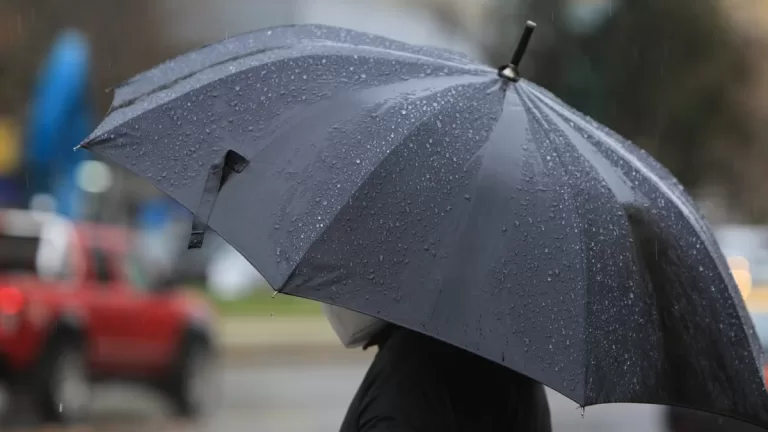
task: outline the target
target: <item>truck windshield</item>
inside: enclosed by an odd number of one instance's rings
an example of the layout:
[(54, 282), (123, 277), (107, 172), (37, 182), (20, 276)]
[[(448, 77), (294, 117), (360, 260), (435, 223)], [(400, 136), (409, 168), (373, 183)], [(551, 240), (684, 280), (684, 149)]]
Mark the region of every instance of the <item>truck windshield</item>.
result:
[(16, 236), (12, 235), (2, 234), (0, 237), (0, 272), (5, 274), (11, 273), (37, 274), (37, 267), (38, 252), (40, 241), (39, 237)]

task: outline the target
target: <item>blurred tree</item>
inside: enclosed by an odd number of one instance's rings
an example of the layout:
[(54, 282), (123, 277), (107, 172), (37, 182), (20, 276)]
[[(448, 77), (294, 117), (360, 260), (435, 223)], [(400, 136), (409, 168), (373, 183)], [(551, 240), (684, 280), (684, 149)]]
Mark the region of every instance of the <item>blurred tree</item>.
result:
[[(539, 25), (524, 66), (524, 74), (557, 94), (570, 104), (629, 138), (652, 154), (666, 166), (688, 187), (696, 188), (711, 182), (722, 184), (732, 190), (743, 186), (747, 161), (760, 147), (752, 132), (754, 114), (743, 101), (750, 78), (749, 58), (721, 3), (709, 0), (604, 0), (496, 0), (492, 15), (494, 30), (485, 49), (494, 65), (507, 62), (525, 19), (537, 21)], [(759, 210), (733, 193), (738, 207), (750, 216), (768, 217), (768, 208)], [(768, 160), (752, 170), (764, 173)]]
[(156, 12), (155, 0), (77, 0), (67, 1), (45, 0), (3, 0), (0, 4), (0, 107), (1, 113), (23, 117), (34, 79), (56, 35), (66, 27), (75, 27), (87, 35), (93, 50), (92, 93), (99, 113), (106, 111), (111, 101), (111, 95), (105, 90), (116, 85), (136, 73), (170, 56), (176, 52), (164, 42), (163, 23)]
[[(109, 108), (113, 94), (107, 90), (121, 83), (133, 75), (190, 47), (174, 45), (168, 38), (166, 30), (167, 20), (172, 18), (157, 0), (0, 0), (0, 118), (6, 116), (13, 119), (19, 124), (25, 124), (33, 85), (56, 36), (65, 28), (76, 28), (87, 36), (91, 49), (91, 81), (89, 85), (97, 119)], [(135, 177), (118, 170), (118, 178), (122, 179), (116, 194), (110, 194), (111, 203), (104, 207), (111, 212), (113, 221), (123, 216), (123, 206), (129, 207), (147, 197), (157, 195), (156, 189)]]

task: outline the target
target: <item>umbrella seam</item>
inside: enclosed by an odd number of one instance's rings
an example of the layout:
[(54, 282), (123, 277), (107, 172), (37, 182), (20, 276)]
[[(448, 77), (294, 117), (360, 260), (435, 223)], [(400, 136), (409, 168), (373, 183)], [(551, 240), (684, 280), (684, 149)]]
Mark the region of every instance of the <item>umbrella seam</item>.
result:
[[(515, 84), (515, 91), (520, 98), (529, 102), (525, 107), (530, 108), (535, 115), (531, 116), (541, 129), (545, 131), (547, 130), (540, 107), (536, 106), (536, 103), (522, 91), (523, 88)], [(589, 369), (587, 368), (591, 354), (589, 348), (589, 343), (584, 342), (584, 363), (582, 367), (584, 373), (583, 377), (584, 381), (582, 387), (583, 391), (580, 403), (582, 409), (587, 403), (587, 399), (588, 373)], [(589, 288), (585, 287), (586, 297), (584, 301), (584, 316), (581, 335), (586, 335), (587, 327), (587, 319), (589, 296)], [(545, 138), (555, 148), (555, 144), (550, 139), (549, 134), (544, 133)], [(564, 172), (562, 161), (557, 157), (560, 167)], [(586, 269), (590, 268), (586, 264), (586, 258), (585, 256), (583, 266)], [(574, 197), (569, 195), (574, 202)]]
[[(244, 31), (221, 40), (202, 45), (193, 51), (178, 55), (160, 63), (150, 70), (138, 74), (118, 85), (107, 89), (107, 91), (124, 88), (148, 78), (154, 73), (161, 70), (166, 69), (175, 62), (186, 59), (192, 54), (198, 54), (224, 44), (231, 43), (239, 39), (247, 37), (256, 37), (261, 36), (264, 32), (268, 35), (275, 31), (292, 30), (301, 27), (314, 30), (319, 30), (323, 31), (332, 30), (336, 31), (342, 30), (346, 33), (352, 34), (373, 35), (390, 43), (413, 48), (427, 48), (455, 58), (455, 60), (472, 64), (477, 63), (461, 52), (443, 48), (414, 44), (410, 44), (394, 39), (355, 30), (321, 24), (287, 24), (248, 31)], [(323, 40), (328, 40), (320, 38), (306, 38), (304, 39)], [(393, 48), (392, 51), (403, 51)]]
[[(150, 109), (161, 107), (188, 93), (196, 91), (218, 82), (230, 76), (248, 71), (250, 67), (244, 68), (233, 73), (227, 74), (205, 83), (193, 89), (173, 95), (168, 100), (157, 102), (150, 108), (142, 107), (140, 113), (126, 114), (126, 118), (117, 121), (113, 124), (108, 124), (111, 120), (124, 110), (133, 108), (137, 103), (158, 95), (165, 91), (171, 90), (190, 79), (215, 67), (219, 67), (229, 62), (225, 61), (220, 64), (199, 70), (184, 77), (174, 80), (168, 87), (164, 86), (156, 91), (152, 90), (135, 97), (128, 101), (119, 103), (116, 107), (111, 107), (102, 123), (94, 131), (80, 146), (86, 147), (93, 141), (97, 140), (104, 133), (99, 130), (105, 129), (104, 124), (110, 125), (108, 129), (113, 129), (135, 118)], [(465, 72), (463, 75), (475, 76), (479, 77), (486, 73), (490, 74), (493, 69), (477, 64), (472, 66), (453, 63), (439, 59), (432, 59), (405, 52), (394, 51), (371, 47), (362, 47), (370, 50), (387, 52), (404, 58), (395, 59), (404, 63), (425, 64), (425, 62), (419, 63), (419, 60), (428, 60), (435, 65), (455, 68), (457, 72)], [(282, 59), (270, 61), (264, 64), (273, 64), (279, 61), (293, 60), (297, 58), (312, 56), (306, 54), (296, 55)], [(361, 48), (355, 45), (335, 44), (342, 47), (356, 49)], [(375, 59), (376, 55), (361, 55), (357, 56)], [(276, 50), (253, 54), (257, 55)], [(455, 76), (462, 76), (462, 73), (456, 73)], [(244, 58), (251, 57), (247, 54)]]
[[(149, 89), (141, 94), (125, 100), (111, 107), (107, 115), (111, 114), (136, 103), (158, 93), (172, 88), (211, 69), (251, 57), (275, 51), (294, 49), (304, 46), (312, 47), (319, 46), (333, 46), (365, 51), (373, 51), (372, 55), (357, 54), (361, 57), (377, 58), (373, 54), (380, 52), (385, 52), (396, 57), (404, 57), (402, 61), (414, 60), (452, 67), (462, 70), (481, 72), (489, 72), (486, 68), (479, 64), (473, 65), (465, 65), (441, 59), (437, 59), (411, 53), (374, 47), (353, 45), (326, 41), (321, 39), (305, 39), (294, 45), (283, 45), (246, 52), (211, 64), (203, 68), (178, 77), (170, 81)], [(224, 77), (236, 74), (251, 69), (247, 67), (218, 78), (211, 82), (216, 82)], [(287, 60), (307, 56), (301, 52), (280, 60)], [(137, 84), (141, 81), (126, 83), (124, 87), (118, 87), (118, 89)], [(197, 90), (203, 86), (193, 89)]]

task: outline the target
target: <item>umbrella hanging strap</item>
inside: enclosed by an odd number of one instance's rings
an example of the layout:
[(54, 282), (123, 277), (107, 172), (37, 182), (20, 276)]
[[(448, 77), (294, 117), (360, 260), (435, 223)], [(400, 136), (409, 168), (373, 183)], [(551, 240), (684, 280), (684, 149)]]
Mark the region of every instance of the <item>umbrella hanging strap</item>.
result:
[(224, 184), (232, 173), (241, 173), (250, 162), (234, 150), (228, 150), (222, 159), (214, 163), (210, 166), (199, 205), (194, 215), (190, 238), (188, 245), (188, 249), (197, 249), (202, 247), (205, 231), (217, 197), (219, 192)]

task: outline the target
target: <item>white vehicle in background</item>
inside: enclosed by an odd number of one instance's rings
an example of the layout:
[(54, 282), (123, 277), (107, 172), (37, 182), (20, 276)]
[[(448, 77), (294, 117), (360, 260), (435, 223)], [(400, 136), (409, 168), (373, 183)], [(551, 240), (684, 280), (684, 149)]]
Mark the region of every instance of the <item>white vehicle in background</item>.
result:
[(768, 289), (768, 226), (758, 225), (723, 225), (715, 227), (715, 233), (718, 243), (724, 254), (728, 259), (737, 281), (742, 282), (743, 278), (749, 277), (749, 291), (755, 290)]
[(243, 256), (214, 232), (207, 233), (202, 248), (189, 250), (185, 247), (189, 237), (189, 220), (178, 220), (161, 228), (141, 231), (138, 236), (138, 248), (143, 251), (141, 255), (147, 262), (147, 267), (157, 267), (161, 269), (170, 269), (176, 279), (188, 283), (204, 285), (219, 298), (225, 300), (235, 300), (245, 297), (255, 289), (267, 286), (263, 277)]
[(245, 297), (255, 289), (267, 287), (266, 281), (258, 271), (238, 252), (231, 246), (222, 241), (216, 249), (209, 262), (206, 271), (206, 282), (210, 291), (220, 298), (226, 300), (237, 300)]

